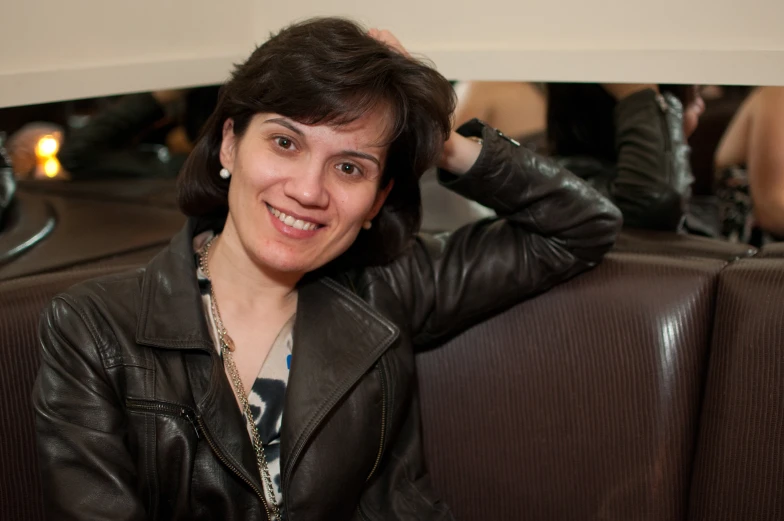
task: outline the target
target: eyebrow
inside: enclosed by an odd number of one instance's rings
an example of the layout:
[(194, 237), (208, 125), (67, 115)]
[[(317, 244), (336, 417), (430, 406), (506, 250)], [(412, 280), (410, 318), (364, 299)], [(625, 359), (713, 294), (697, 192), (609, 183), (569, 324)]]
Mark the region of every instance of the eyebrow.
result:
[[(280, 125), (302, 137), (306, 137), (303, 131), (286, 119), (282, 118), (270, 118), (272, 119), (265, 120), (264, 123), (271, 123)], [(370, 161), (376, 164), (379, 169), (382, 168), (379, 159), (370, 154), (352, 150), (344, 150), (340, 154), (347, 156)]]
[(355, 158), (368, 160), (376, 164), (376, 165), (380, 170), (381, 166), (380, 161), (373, 155), (356, 151), (348, 150), (344, 150), (341, 154), (351, 157), (355, 157)]
[(278, 124), (292, 131), (300, 136), (305, 137), (303, 132), (298, 128), (286, 119), (280, 118), (272, 118), (265, 121), (264, 123), (273, 123)]

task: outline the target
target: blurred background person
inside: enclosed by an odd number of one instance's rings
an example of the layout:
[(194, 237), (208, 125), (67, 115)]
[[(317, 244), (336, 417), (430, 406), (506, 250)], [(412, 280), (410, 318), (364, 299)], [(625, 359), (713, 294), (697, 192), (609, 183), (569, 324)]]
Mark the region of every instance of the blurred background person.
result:
[(563, 165), (611, 198), (623, 213), (626, 226), (653, 230), (687, 232), (707, 236), (719, 235), (716, 206), (695, 204), (691, 197), (691, 186), (694, 179), (690, 168), (687, 138), (697, 127), (704, 105), (696, 86), (670, 86), (650, 84), (595, 84), (551, 83), (548, 87), (547, 135), (549, 152), (558, 157)]
[(455, 124), (459, 125), (473, 118), (477, 118), (502, 131), (508, 136), (532, 148), (542, 148), (546, 126), (547, 102), (545, 90), (542, 84), (522, 82), (500, 82), (472, 81), (456, 83), (455, 88), (458, 99), (458, 103), (455, 114)]
[(118, 178), (172, 178), (176, 176), (198, 137), (202, 127), (217, 103), (218, 85), (184, 90), (169, 90), (123, 96), (105, 109), (90, 117), (84, 126), (72, 130), (66, 137), (57, 155), (61, 163), (74, 179)]
[[(700, 85), (700, 94), (705, 103), (705, 111), (701, 114), (698, 128), (688, 139), (690, 151), (690, 163), (695, 180), (692, 186), (692, 197), (716, 196), (716, 174), (714, 157), (719, 143), (730, 122), (747, 96), (751, 88), (743, 86)], [(719, 205), (714, 201), (717, 208)]]
[(715, 155), (717, 193), (721, 202), (722, 234), (731, 241), (746, 242), (759, 246), (771, 241), (784, 239), (784, 87), (758, 87), (751, 92), (735, 115), (723, 136)]
[(12, 169), (10, 156), (5, 147), (6, 135), (0, 131), (0, 230), (4, 229), (3, 228), (6, 216), (14, 196), (16, 188), (16, 184)]

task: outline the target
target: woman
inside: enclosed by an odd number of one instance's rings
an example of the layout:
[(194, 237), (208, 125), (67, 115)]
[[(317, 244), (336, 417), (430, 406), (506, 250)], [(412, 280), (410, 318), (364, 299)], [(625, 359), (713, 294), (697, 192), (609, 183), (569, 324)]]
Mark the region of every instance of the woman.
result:
[(550, 152), (559, 158), (559, 162), (609, 197), (623, 212), (625, 225), (635, 228), (669, 231), (681, 231), (710, 236), (717, 235), (717, 225), (704, 217), (696, 205), (691, 204), (691, 186), (693, 179), (689, 162), (689, 148), (686, 140), (696, 128), (704, 105), (694, 86), (661, 86), (652, 84), (548, 84), (548, 138)]
[(715, 166), (718, 173), (718, 194), (722, 202), (722, 215), (723, 235), (733, 241), (748, 242), (758, 246), (784, 238), (784, 146), (784, 87), (757, 87), (744, 101), (725, 132), (715, 154)]
[[(55, 299), (42, 318), (43, 363), (34, 393), (42, 472), (48, 511), (56, 519), (213, 519), (232, 520), (441, 519), (451, 517), (430, 486), (421, 453), (413, 350), (437, 343), (477, 321), (596, 265), (613, 243), (620, 221), (616, 208), (577, 179), (475, 121), (449, 136), (453, 97), (449, 83), (434, 70), (406, 56), (388, 32), (365, 33), (353, 23), (338, 19), (319, 19), (288, 27), (257, 49), (224, 86), (217, 107), (181, 176), (180, 204), (192, 218), (172, 244), (141, 270), (82, 284)], [(504, 218), (474, 224), (443, 238), (413, 238), (420, 212), (417, 176), (437, 160), (445, 184), (494, 208)]]

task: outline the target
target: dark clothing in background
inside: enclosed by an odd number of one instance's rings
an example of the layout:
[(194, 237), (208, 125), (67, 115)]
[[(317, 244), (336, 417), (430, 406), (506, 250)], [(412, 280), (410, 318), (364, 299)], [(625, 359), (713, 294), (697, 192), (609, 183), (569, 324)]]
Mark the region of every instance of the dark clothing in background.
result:
[(188, 155), (170, 154), (165, 146), (138, 143), (138, 137), (166, 118), (165, 111), (149, 92), (125, 96), (91, 118), (84, 127), (73, 130), (66, 138), (58, 155), (61, 164), (71, 175), (73, 179), (138, 178), (175, 178)]
[(16, 182), (12, 168), (10, 158), (8, 157), (4, 147), (5, 136), (0, 133), (0, 230), (2, 230), (5, 216), (13, 200), (16, 189)]
[(587, 181), (614, 202), (623, 212), (625, 226), (644, 229), (686, 232), (706, 236), (719, 237), (719, 228), (716, 205), (711, 198), (691, 200), (691, 185), (694, 179), (689, 165), (689, 149), (683, 130), (683, 105), (674, 95), (667, 93), (659, 95), (650, 88), (621, 99), (614, 107), (615, 143), (617, 158), (615, 162), (584, 156), (559, 157), (560, 164)]

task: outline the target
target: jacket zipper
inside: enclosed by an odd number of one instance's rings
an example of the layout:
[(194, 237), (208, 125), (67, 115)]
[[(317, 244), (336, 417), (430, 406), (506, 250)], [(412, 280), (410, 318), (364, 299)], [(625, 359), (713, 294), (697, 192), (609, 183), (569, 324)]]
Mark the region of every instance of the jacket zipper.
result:
[(387, 385), (385, 372), (382, 366), (383, 362), (383, 356), (377, 366), (379, 374), (381, 389), (382, 406), (381, 419), (381, 430), (379, 447), (376, 459), (371, 471), (365, 481), (369, 481), (376, 471), (380, 463), (381, 457), (382, 457), (385, 439), (387, 408)]
[(193, 410), (189, 407), (179, 404), (138, 399), (128, 398), (126, 401), (126, 405), (129, 410), (134, 410), (151, 412), (186, 419), (191, 425), (196, 435), (197, 439), (201, 438), (196, 422), (196, 415)]
[(204, 438), (213, 451), (222, 463), (227, 467), (238, 477), (246, 483), (256, 494), (262, 502), (266, 513), (267, 520), (272, 521), (269, 508), (266, 499), (260, 490), (237, 469), (222, 453), (212, 439), (208, 432), (201, 416), (197, 415), (190, 407), (172, 403), (133, 399), (126, 399), (126, 404), (129, 410), (139, 410), (157, 413), (172, 416), (186, 418), (192, 425), (198, 439), (200, 439), (199, 430), (204, 434)]
[(225, 465), (238, 477), (243, 480), (246, 484), (252, 488), (262, 502), (266, 515), (268, 521), (272, 521), (270, 511), (265, 497), (262, 492), (235, 467), (221, 452), (212, 439), (208, 432), (201, 416), (197, 416), (198, 423), (204, 434), (205, 439), (213, 451), (218, 457), (224, 465)]

